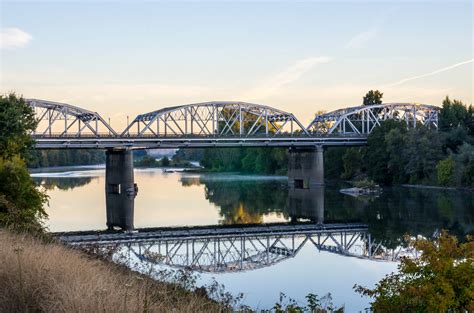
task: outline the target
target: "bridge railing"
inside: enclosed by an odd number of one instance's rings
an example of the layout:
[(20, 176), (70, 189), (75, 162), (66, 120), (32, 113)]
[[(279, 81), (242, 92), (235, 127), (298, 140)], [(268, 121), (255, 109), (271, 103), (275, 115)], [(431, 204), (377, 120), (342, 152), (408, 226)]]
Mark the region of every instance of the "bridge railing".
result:
[(232, 134), (217, 136), (219, 135), (210, 135), (186, 134), (180, 135), (148, 134), (143, 134), (139, 135), (135, 134), (125, 135), (116, 135), (109, 133), (88, 133), (76, 134), (56, 132), (45, 134), (31, 134), (32, 138), (37, 139), (76, 139), (80, 138), (87, 139), (121, 139), (125, 140), (130, 139), (213, 139), (217, 138), (226, 139), (243, 139), (247, 138), (256, 139), (298, 138), (304, 138), (308, 139), (315, 138), (346, 138), (350, 137), (357, 138), (364, 138), (367, 136), (350, 133), (351, 134), (341, 134), (337, 133), (333, 134), (327, 134), (311, 133), (308, 135), (300, 133), (282, 133), (268, 137), (266, 134), (256, 134), (250, 137), (237, 134), (232, 135)]

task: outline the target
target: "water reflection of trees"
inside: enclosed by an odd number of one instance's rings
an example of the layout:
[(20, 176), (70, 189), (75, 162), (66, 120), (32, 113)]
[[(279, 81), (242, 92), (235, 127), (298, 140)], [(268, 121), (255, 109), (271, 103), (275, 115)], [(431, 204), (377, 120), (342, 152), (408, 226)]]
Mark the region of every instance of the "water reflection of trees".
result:
[(213, 181), (209, 181), (205, 183), (205, 197), (211, 202), (217, 204), (220, 208), (220, 214), (223, 218), (222, 222), (225, 224), (240, 224), (259, 223), (263, 222), (263, 215), (273, 213), (283, 213), (286, 208), (287, 195), (280, 182), (233, 181), (229, 182)]
[(205, 185), (205, 198), (219, 207), (224, 224), (262, 223), (264, 215), (272, 213), (280, 214), (288, 220), (307, 219), (316, 222), (322, 221), (317, 206), (322, 202), (318, 197), (323, 197), (324, 216), (322, 220), (326, 223), (336, 223), (359, 222), (368, 224), (370, 233), (388, 248), (392, 248), (400, 245), (405, 234), (414, 235), (432, 236), (441, 229), (445, 229), (461, 238), (474, 232), (474, 195), (470, 193), (422, 189), (398, 188), (387, 188), (379, 197), (353, 197), (341, 194), (337, 186), (327, 186), (322, 194), (316, 191), (296, 192), (288, 189), (286, 182), (278, 181), (262, 181), (208, 180), (194, 177), (191, 182), (183, 176), (182, 184)]
[(467, 234), (472, 234), (474, 230), (474, 194), (455, 191), (448, 191), (402, 188), (386, 188), (381, 196), (360, 199), (349, 196), (341, 196), (336, 189), (329, 189), (325, 194), (326, 199), (325, 218), (330, 220), (351, 219), (358, 219), (369, 225), (370, 234), (382, 241), (386, 247), (392, 248), (401, 244), (404, 234), (415, 235), (422, 235), (426, 237), (430, 237), (440, 230), (445, 229), (459, 238), (463, 238)]
[(35, 184), (43, 186), (47, 190), (52, 190), (56, 188), (60, 190), (71, 190), (77, 187), (80, 187), (88, 184), (92, 181), (92, 177), (70, 177), (72, 178), (64, 177), (59, 178), (51, 177), (45, 178), (34, 178)]

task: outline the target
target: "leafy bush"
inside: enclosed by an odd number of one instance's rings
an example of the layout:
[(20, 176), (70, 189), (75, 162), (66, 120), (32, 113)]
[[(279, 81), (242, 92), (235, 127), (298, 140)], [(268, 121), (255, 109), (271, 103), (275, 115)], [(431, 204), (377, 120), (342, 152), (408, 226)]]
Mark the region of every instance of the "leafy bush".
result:
[(421, 256), (417, 259), (403, 258), (398, 268), (398, 273), (389, 274), (377, 284), (373, 290), (358, 285), (354, 286), (357, 292), (375, 299), (370, 305), (374, 312), (474, 312), (474, 240), (472, 236), (468, 237), (466, 242), (460, 244), (455, 236), (448, 235), (446, 231), (442, 231), (439, 237), (434, 242), (426, 239), (408, 240), (410, 245), (421, 252)]
[(361, 180), (353, 182), (353, 185), (358, 188), (374, 188), (378, 185), (372, 180), (368, 179), (363, 179), (365, 180)]

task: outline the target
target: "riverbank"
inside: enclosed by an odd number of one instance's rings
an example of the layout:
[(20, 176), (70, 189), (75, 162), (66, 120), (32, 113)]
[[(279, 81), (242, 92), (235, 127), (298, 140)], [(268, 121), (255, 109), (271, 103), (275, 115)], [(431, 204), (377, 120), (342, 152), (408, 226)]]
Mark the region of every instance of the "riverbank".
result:
[(428, 189), (437, 190), (448, 190), (463, 191), (474, 192), (474, 188), (460, 187), (456, 187), (436, 186), (426, 185), (406, 184), (402, 184), (401, 187), (410, 188)]
[(18, 235), (0, 229), (0, 291), (0, 312), (156, 312), (160, 311), (189, 312), (221, 312), (226, 310), (222, 305), (209, 299), (204, 292), (190, 292), (177, 284), (158, 282), (116, 264), (92, 257), (85, 253), (65, 246), (59, 243), (46, 243), (26, 235)]

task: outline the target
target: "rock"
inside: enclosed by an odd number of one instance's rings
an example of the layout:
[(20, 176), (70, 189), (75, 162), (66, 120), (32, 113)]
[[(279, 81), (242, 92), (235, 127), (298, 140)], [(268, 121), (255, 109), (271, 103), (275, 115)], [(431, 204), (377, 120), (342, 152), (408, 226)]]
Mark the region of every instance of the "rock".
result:
[(373, 188), (362, 188), (354, 187), (350, 188), (340, 189), (340, 192), (346, 194), (353, 196), (367, 195), (372, 194), (377, 194), (381, 192), (381, 188), (378, 186), (377, 186)]

